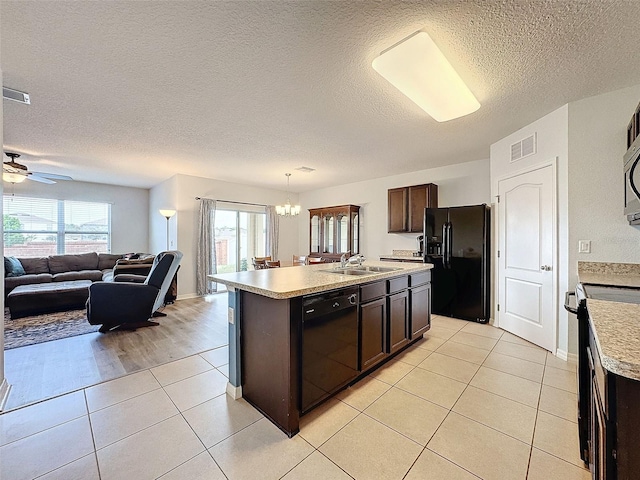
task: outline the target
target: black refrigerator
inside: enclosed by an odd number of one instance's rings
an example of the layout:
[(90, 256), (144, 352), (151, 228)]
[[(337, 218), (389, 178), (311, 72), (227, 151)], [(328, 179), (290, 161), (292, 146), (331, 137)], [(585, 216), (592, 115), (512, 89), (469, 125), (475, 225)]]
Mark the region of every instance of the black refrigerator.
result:
[(424, 222), (425, 262), (434, 264), (432, 272), (432, 313), (484, 323), (488, 322), (490, 317), (489, 309), (490, 297), (489, 290), (490, 258), (490, 209), (486, 204), (444, 208), (426, 208)]

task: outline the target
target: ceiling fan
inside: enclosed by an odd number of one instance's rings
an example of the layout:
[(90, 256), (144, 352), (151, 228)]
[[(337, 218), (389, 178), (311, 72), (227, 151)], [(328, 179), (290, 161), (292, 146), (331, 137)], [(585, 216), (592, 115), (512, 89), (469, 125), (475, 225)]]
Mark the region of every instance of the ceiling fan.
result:
[(3, 171), (2, 175), (3, 181), (14, 183), (20, 183), (27, 179), (47, 184), (55, 184), (55, 180), (73, 180), (71, 176), (39, 172), (29, 172), (27, 166), (21, 164), (16, 161), (21, 155), (17, 153), (9, 152), (5, 152), (5, 155), (11, 159), (3, 162)]

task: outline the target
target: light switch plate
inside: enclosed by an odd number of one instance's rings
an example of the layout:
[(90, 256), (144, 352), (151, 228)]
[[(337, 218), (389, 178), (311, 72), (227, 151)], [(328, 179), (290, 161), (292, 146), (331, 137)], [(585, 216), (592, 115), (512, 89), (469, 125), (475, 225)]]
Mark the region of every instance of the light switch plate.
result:
[(591, 253), (591, 241), (589, 240), (579, 240), (578, 251), (578, 253)]

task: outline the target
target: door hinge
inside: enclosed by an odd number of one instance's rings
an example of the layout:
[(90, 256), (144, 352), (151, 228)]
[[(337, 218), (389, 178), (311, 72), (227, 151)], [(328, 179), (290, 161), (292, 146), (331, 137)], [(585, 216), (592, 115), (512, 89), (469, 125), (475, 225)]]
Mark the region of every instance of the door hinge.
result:
[(500, 250), (498, 250), (497, 253), (497, 257), (500, 258)]
[(497, 201), (497, 203), (500, 203), (500, 195), (496, 195)]
[(497, 304), (497, 311), (500, 311), (500, 306), (501, 305)]

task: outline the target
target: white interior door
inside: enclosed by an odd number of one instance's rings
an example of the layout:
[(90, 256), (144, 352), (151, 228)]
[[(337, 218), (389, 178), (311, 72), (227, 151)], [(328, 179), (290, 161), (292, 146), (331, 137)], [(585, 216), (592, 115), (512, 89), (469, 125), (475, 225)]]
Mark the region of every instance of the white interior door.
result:
[(499, 207), (498, 305), (499, 327), (551, 351), (555, 351), (556, 323), (556, 256), (556, 214), (554, 165), (548, 166), (498, 181)]

